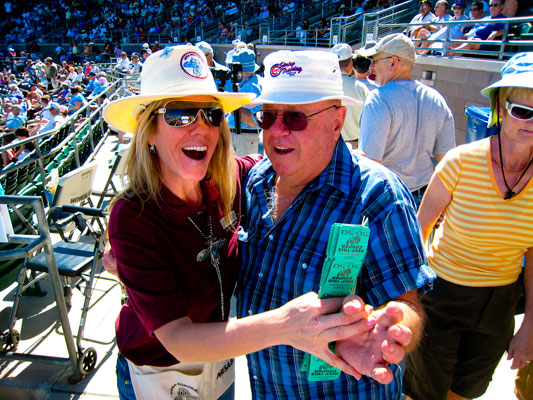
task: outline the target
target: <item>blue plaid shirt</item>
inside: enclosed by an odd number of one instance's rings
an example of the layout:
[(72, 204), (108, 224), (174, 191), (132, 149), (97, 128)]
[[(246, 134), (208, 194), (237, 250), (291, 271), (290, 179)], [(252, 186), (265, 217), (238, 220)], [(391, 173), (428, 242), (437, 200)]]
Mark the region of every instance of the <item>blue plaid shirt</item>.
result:
[[(251, 170), (245, 183), (247, 215), (240, 228), (239, 237), (243, 267), (239, 278), (238, 299), (238, 316), (243, 317), (280, 307), (292, 299), (310, 291), (318, 291), (330, 228), (335, 222), (361, 224), (363, 215), (369, 218), (370, 240), (365, 263), (358, 280), (357, 294), (375, 307), (389, 301), (408, 291), (418, 288), (420, 294), (430, 291), (435, 275), (427, 263), (414, 203), (407, 189), (394, 174), (382, 166), (366, 158), (351, 154), (343, 141), (339, 140), (330, 165), (302, 191), (276, 223), (272, 222), (268, 199), (274, 188), (275, 173), (270, 162), (266, 157)], [(389, 385), (382, 385), (365, 376), (359, 381), (344, 373), (335, 381), (309, 382), (299, 368), (305, 353), (288, 346), (276, 346), (248, 355), (248, 361), (252, 391), (254, 399), (399, 399), (401, 392), (401, 374), (398, 366), (392, 365), (396, 379)]]

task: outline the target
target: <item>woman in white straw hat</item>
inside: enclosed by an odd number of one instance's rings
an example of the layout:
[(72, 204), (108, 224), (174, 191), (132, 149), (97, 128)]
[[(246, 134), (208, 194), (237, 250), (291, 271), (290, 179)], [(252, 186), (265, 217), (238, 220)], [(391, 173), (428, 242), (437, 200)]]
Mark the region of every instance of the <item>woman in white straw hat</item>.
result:
[[(141, 76), (140, 95), (123, 98), (109, 104), (104, 111), (105, 121), (118, 130), (134, 133), (127, 164), (129, 187), (113, 202), (109, 225), (109, 238), (117, 264), (118, 275), (126, 288), (128, 298), (116, 322), (117, 344), (121, 353), (116, 366), (120, 399), (155, 399), (185, 397), (208, 399), (233, 398), (233, 357), (281, 343), (295, 343), (303, 350), (314, 354), (352, 374), (357, 373), (328, 350), (328, 342), (356, 333), (362, 324), (351, 324), (370, 311), (345, 304), (348, 317), (342, 312), (331, 314), (341, 307), (340, 299), (318, 300), (316, 294), (304, 295), (275, 310), (246, 318), (228, 320), (229, 305), (239, 269), (237, 253), (237, 232), (241, 211), (240, 184), (256, 160), (252, 157), (235, 158), (232, 150), (229, 129), (223, 116), (253, 99), (251, 94), (218, 92), (203, 53), (193, 46), (173, 46), (154, 53), (145, 62)], [(350, 328), (340, 330), (335, 327), (348, 324)]]
[[(469, 399), (479, 397), (486, 391), (494, 371), (505, 350), (512, 361), (511, 369), (524, 368), (533, 357), (533, 245), (533, 70), (533, 52), (516, 54), (502, 67), (500, 80), (482, 90), (482, 94), (491, 99), (491, 117), (488, 125), (498, 124), (499, 134), (452, 149), (437, 166), (421, 204), (418, 215), (426, 241), (442, 212), (445, 216), (441, 232), (436, 233), (428, 260), (438, 277), (434, 284), (434, 290), (421, 298), (427, 314), (427, 325), (419, 347), (408, 356), (404, 384), (404, 393), (415, 399)], [(520, 329), (514, 334), (514, 317), (516, 304), (524, 289), (526, 302), (525, 315)], [(524, 288), (519, 277), (524, 271)]]

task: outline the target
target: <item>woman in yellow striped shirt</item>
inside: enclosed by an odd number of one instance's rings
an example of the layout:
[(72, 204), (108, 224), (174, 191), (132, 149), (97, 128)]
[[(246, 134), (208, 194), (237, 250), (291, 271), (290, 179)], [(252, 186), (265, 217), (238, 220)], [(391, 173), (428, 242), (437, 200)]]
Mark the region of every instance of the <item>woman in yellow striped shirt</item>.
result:
[[(502, 355), (507, 350), (509, 359), (513, 359), (511, 369), (522, 368), (533, 358), (533, 98), (533, 52), (517, 54), (503, 66), (500, 80), (481, 92), (491, 99), (491, 125), (497, 123), (500, 129), (499, 134), (479, 141), (460, 146), (450, 151), (438, 165), (422, 201), (418, 214), (425, 241), (443, 212), (444, 221), (433, 242), (428, 259), (439, 278), (434, 285), (434, 290), (422, 298), (427, 314), (427, 325), (419, 348), (408, 357), (403, 392), (417, 400), (471, 399), (483, 395)], [(514, 336), (514, 315), (516, 304), (522, 292), (522, 283), (519, 279), (524, 261), (526, 308), (523, 324)]]

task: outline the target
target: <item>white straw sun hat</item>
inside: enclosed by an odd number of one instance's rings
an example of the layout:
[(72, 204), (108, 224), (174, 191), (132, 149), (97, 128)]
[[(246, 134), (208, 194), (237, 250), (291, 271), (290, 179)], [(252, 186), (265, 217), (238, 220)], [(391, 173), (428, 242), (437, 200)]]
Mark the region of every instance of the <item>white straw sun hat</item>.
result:
[(361, 105), (359, 101), (351, 97), (344, 95), (341, 73), (337, 54), (326, 51), (292, 51), (282, 50), (271, 53), (264, 59), (265, 71), (265, 76), (262, 82), (262, 93), (252, 104), (307, 104), (334, 99), (341, 100), (343, 105)]
[(103, 114), (106, 121), (115, 129), (126, 132), (135, 132), (138, 114), (149, 104), (155, 101), (170, 98), (186, 98), (191, 96), (202, 95), (213, 96), (221, 105), (225, 112), (230, 112), (250, 102), (256, 95), (249, 93), (231, 93), (218, 91), (212, 75), (207, 64), (204, 53), (196, 47), (187, 45), (179, 45), (177, 46), (167, 47), (150, 55), (143, 64), (141, 79), (140, 95), (125, 97), (114, 101), (105, 107)]

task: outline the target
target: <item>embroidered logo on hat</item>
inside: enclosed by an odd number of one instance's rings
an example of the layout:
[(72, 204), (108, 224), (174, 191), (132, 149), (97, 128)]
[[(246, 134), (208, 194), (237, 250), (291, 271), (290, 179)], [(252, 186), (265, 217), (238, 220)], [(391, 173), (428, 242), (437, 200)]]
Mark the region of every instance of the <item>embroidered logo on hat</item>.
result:
[(198, 55), (197, 53), (193, 52), (188, 52), (183, 55), (181, 59), (181, 66), (184, 71), (189, 75), (193, 77), (203, 79), (207, 78), (208, 74), (208, 70), (207, 66), (204, 62)]
[(271, 67), (270, 72), (271, 76), (275, 78), (283, 74), (287, 75), (288, 76), (294, 76), (301, 73), (302, 72), (302, 68), (298, 66), (297, 67), (295, 62), (280, 62), (282, 63), (275, 64)]

